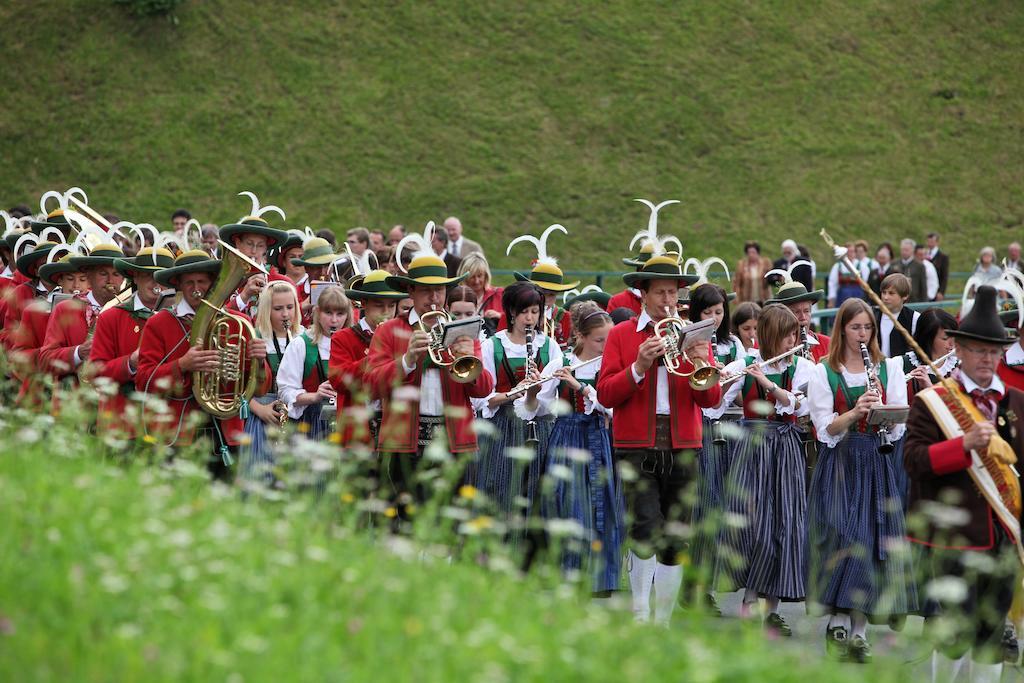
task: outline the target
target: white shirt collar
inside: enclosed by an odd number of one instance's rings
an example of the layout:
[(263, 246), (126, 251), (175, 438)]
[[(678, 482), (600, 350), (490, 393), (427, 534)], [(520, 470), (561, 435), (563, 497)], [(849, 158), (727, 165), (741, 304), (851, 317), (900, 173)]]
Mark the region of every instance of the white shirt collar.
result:
[(46, 293), (50, 291), (45, 286), (42, 282), (38, 282), (35, 289), (37, 291)]
[(13, 272), (10, 266), (8, 264), (2, 272), (0, 272), (0, 277), (4, 277), (11, 278), (13, 277)]
[(1001, 395), (1005, 395), (1005, 387), (997, 374), (993, 374), (991, 383), (988, 388), (983, 388), (975, 382), (965, 373), (961, 372), (960, 376), (965, 390), (969, 394), (978, 389), (985, 391), (996, 391)]
[(175, 316), (181, 318), (190, 315), (195, 315), (195, 311), (183, 297), (176, 306), (175, 309)]
[(641, 331), (650, 323), (654, 321), (649, 315), (645, 306), (641, 311), (641, 312), (637, 319), (636, 330)]
[(817, 339), (815, 334), (809, 330), (808, 331), (807, 338), (809, 346), (816, 346), (820, 344), (819, 340)]
[(408, 317), (409, 324), (412, 326), (416, 326), (421, 318), (415, 309), (415, 308), (411, 308)]
[(87, 295), (86, 299), (91, 306), (95, 308), (102, 308), (102, 306), (95, 297), (93, 292), (90, 290)]
[(362, 317), (360, 317), (359, 323), (359, 327), (368, 333), (373, 334), (373, 329), (371, 328), (366, 320), (365, 316)]
[(135, 294), (133, 301), (133, 310), (136, 311), (143, 310), (147, 311), (151, 310), (142, 301), (139, 295)]
[(643, 297), (642, 296), (641, 291), (637, 288), (629, 288), (628, 292), (629, 291), (639, 299)]

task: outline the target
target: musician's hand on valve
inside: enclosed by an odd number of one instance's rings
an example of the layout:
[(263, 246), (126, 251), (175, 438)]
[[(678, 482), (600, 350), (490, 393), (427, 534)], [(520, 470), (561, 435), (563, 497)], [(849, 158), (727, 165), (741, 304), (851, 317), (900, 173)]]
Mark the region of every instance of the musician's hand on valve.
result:
[(244, 302), (248, 302), (258, 297), (267, 283), (266, 276), (261, 272), (250, 277), (245, 284), (241, 293), (241, 297)]
[(219, 366), (219, 352), (215, 350), (205, 350), (198, 342), (195, 346), (190, 347), (188, 351), (179, 360), (179, 365), (183, 371), (190, 372), (210, 372), (216, 370)]
[(655, 362), (657, 358), (665, 355), (666, 351), (665, 343), (657, 337), (652, 336), (641, 343), (638, 352), (638, 356), (635, 363), (636, 369), (639, 374), (645, 374)]
[(696, 359), (700, 359), (706, 363), (710, 363), (709, 356), (709, 344), (706, 342), (698, 342), (686, 348), (685, 353), (691, 360)]
[(486, 310), (481, 313), (482, 317), (488, 320), (500, 320), (502, 314), (498, 311), (494, 310)]
[(428, 351), (430, 344), (430, 339), (429, 334), (421, 330), (415, 329), (410, 339), (408, 348), (404, 358), (407, 365), (414, 366), (418, 364), (421, 359)]
[(267, 356), (267, 350), (266, 341), (258, 338), (248, 340), (247, 351), (247, 357), (251, 360), (264, 360)]
[(987, 448), (991, 439), (996, 433), (996, 429), (991, 423), (985, 422), (980, 422), (973, 425), (969, 430), (965, 432), (963, 439), (963, 448), (965, 452), (983, 450)]

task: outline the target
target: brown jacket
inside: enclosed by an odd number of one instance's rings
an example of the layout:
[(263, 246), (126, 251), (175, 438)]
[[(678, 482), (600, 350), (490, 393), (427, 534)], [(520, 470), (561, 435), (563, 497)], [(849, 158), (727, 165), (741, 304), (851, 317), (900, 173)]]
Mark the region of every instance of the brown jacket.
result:
[[(967, 473), (969, 457), (962, 448), (962, 438), (947, 440), (923, 401), (914, 399), (908, 419), (903, 461), (910, 480), (910, 496), (907, 517), (908, 540), (926, 545), (954, 549), (987, 549), (993, 547), (995, 516)], [(1019, 457), (1024, 456), (1024, 392), (1009, 387), (998, 409), (997, 429)]]

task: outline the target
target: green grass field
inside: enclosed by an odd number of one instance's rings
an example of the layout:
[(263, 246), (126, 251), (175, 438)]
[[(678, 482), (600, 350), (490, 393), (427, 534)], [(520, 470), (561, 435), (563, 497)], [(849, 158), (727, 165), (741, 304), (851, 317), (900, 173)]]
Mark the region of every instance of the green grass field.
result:
[[(488, 570), (469, 559), (447, 563), (448, 546), (437, 544), (436, 525), (418, 525), (415, 540), (398, 542), (366, 524), (365, 502), (346, 496), (346, 480), (329, 485), (321, 499), (295, 492), (243, 500), (239, 490), (209, 484), (204, 470), (181, 458), (172, 466), (103, 458), (104, 448), (71, 425), (14, 413), (0, 427), (0, 639), (0, 680), (9, 681), (592, 681), (657, 680), (720, 681), (862, 680), (863, 668), (830, 664), (814, 649), (766, 639), (759, 628), (733, 620), (703, 620), (691, 613), (678, 613), (672, 631), (634, 625), (628, 610), (591, 606), (585, 592), (542, 571), (523, 579), (493, 559)], [(903, 663), (880, 656), (871, 668), (872, 679), (884, 683), (910, 675)], [(466, 537), (463, 558), (474, 556), (475, 537)]]
[(759, 238), (773, 256), (785, 236), (807, 243), (825, 261), (816, 228), (827, 223), (837, 238), (860, 236), (875, 242), (940, 230), (956, 270), (968, 269), (982, 243), (1000, 247), (1022, 235), (1024, 70), (1016, 68), (1024, 41), (1024, 8), (1013, 2), (715, 3), (385, 3), (186, 1), (176, 13), (177, 25), (163, 18), (139, 20), (111, 1), (15, 2), (0, 7), (5, 36), (0, 83), (7, 102), (0, 112), (0, 201), (35, 203), (44, 190), (83, 185), (96, 208), (165, 227), (174, 208), (187, 205), (201, 221), (225, 222), (237, 218), (248, 205), (234, 193), (247, 188), (288, 211), (288, 227), (389, 227), (398, 221), (414, 228), (455, 212), (501, 267), (522, 267), (529, 253), (503, 254), (510, 237), (561, 221), (575, 239), (553, 238), (551, 247), (567, 269), (615, 269), (631, 234), (646, 225), (646, 210), (631, 198), (681, 199), (663, 214), (662, 229), (680, 236), (689, 256), (739, 258), (739, 240)]

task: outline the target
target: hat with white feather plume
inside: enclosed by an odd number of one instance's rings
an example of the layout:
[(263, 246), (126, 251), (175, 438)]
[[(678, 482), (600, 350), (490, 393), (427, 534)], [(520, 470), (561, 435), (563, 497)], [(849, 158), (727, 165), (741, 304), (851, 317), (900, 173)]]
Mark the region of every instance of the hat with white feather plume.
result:
[(234, 236), (248, 234), (254, 234), (261, 235), (267, 238), (267, 245), (269, 249), (285, 242), (289, 236), (285, 231), (271, 227), (263, 215), (269, 212), (275, 212), (279, 214), (282, 220), (287, 220), (284, 211), (276, 205), (269, 205), (262, 208), (256, 195), (249, 191), (243, 191), (237, 194), (250, 197), (252, 204), (251, 214), (240, 219), (237, 223), (226, 225), (220, 228), (219, 238), (230, 245)]
[(557, 259), (547, 254), (547, 240), (552, 232), (559, 231), (567, 235), (568, 231), (561, 224), (553, 224), (544, 230), (539, 239), (531, 235), (522, 235), (512, 240), (505, 251), (508, 256), (513, 246), (521, 242), (530, 242), (536, 247), (537, 257), (529, 274), (515, 272), (515, 278), (519, 281), (526, 281), (531, 282), (543, 290), (551, 292), (565, 292), (576, 288), (579, 284), (578, 280), (571, 283), (564, 283), (564, 275), (557, 263)]
[[(461, 282), (468, 277), (468, 273), (452, 278), (447, 277), (447, 267), (443, 260), (432, 251), (431, 242), (435, 226), (434, 221), (429, 221), (426, 226), (423, 235), (411, 233), (402, 239), (396, 247), (395, 258), (399, 268), (407, 275), (391, 275), (386, 280), (387, 286), (399, 291), (406, 291), (410, 285), (442, 286), (451, 287)], [(403, 264), (402, 253), (407, 244), (412, 244), (417, 248), (407, 269)]]
[(808, 291), (804, 284), (793, 279), (792, 273), (799, 265), (811, 266), (810, 262), (803, 260), (796, 260), (785, 269), (772, 269), (765, 274), (765, 278), (776, 276), (782, 277), (782, 283), (776, 291), (775, 295), (764, 303), (769, 304), (776, 303), (787, 305), (803, 302), (815, 302), (824, 298), (823, 290)]
[[(661, 209), (668, 205), (679, 203), (679, 200), (666, 200), (656, 205), (651, 201), (639, 198), (634, 200), (647, 206), (651, 210), (647, 228), (639, 231), (633, 236), (629, 246), (630, 251), (640, 242), (640, 248), (634, 257), (621, 259), (625, 265), (634, 266), (639, 270), (650, 257), (657, 255), (674, 255), (678, 258), (682, 256), (683, 249), (679, 239), (671, 235), (659, 236), (657, 230), (658, 217)], [(668, 251), (665, 245), (674, 245), (678, 251)]]

